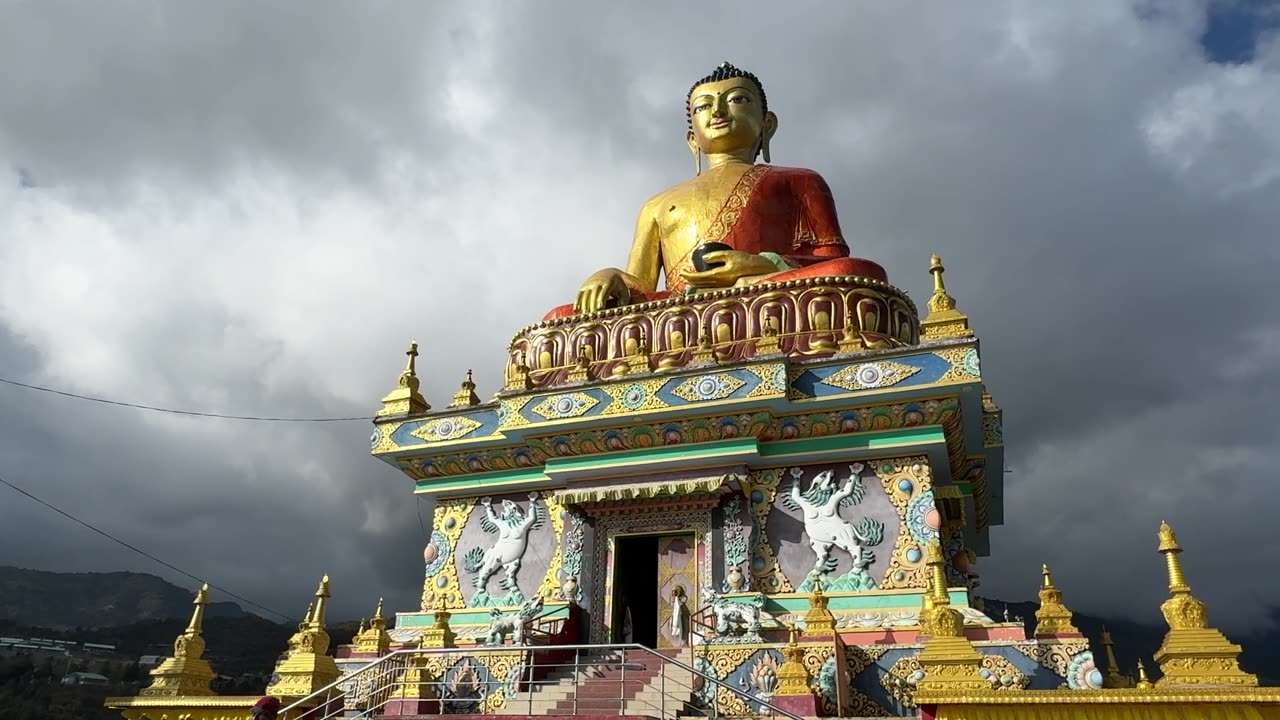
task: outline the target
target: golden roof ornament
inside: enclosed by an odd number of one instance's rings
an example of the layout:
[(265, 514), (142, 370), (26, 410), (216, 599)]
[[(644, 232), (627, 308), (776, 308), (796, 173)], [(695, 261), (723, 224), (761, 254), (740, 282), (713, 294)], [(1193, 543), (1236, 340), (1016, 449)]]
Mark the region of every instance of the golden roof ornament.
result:
[(991, 684), (980, 675), (982, 658), (965, 635), (963, 614), (951, 605), (946, 583), (941, 546), (937, 539), (926, 544), (927, 588), (922, 597), (922, 607), (920, 613), (920, 635), (927, 638), (923, 649), (917, 657), (925, 676), (917, 685), (916, 704), (927, 703), (927, 693), (964, 693), (989, 690)]
[(1163, 521), (1158, 532), (1158, 551), (1165, 557), (1170, 596), (1160, 607), (1170, 629), (1154, 658), (1163, 674), (1157, 684), (1161, 686), (1224, 686), (1251, 687), (1259, 685), (1257, 677), (1241, 670), (1238, 659), (1242, 648), (1232, 643), (1218, 630), (1209, 626), (1207, 606), (1193, 595), (1184, 575), (1179, 556), (1182, 550), (1171, 527)]
[(923, 597), (919, 623), (921, 628), (920, 633), (928, 636), (963, 637), (963, 614), (950, 606), (950, 599), (947, 587), (940, 543), (936, 540), (926, 544), (927, 587)]
[(412, 341), (406, 353), (408, 358), (405, 369), (400, 375), (397, 387), (389, 393), (382, 399), (383, 407), (378, 411), (377, 416), (397, 415), (406, 414), (411, 415), (429, 411), (431, 408), (419, 391), (420, 381), (416, 374), (416, 359), (419, 354), (417, 341)]
[(392, 639), (386, 629), (386, 620), (383, 614), (384, 602), (380, 597), (373, 617), (366, 628), (363, 621), (359, 632), (353, 641), (356, 651), (363, 653), (375, 653), (381, 656), (389, 651)]
[(482, 402), (476, 392), (476, 385), (473, 380), (473, 374), (471, 369), (467, 369), (466, 379), (462, 382), (460, 390), (455, 393), (448, 408), (455, 408), (470, 407), (478, 405)]
[(1138, 680), (1135, 686), (1136, 689), (1143, 690), (1153, 689), (1153, 685), (1149, 680), (1143, 661), (1139, 658), (1137, 661), (1137, 672)]
[(1126, 688), (1132, 686), (1132, 680), (1119, 672), (1119, 666), (1114, 653), (1112, 637), (1105, 627), (1102, 630), (1101, 639), (1107, 663), (1107, 668), (1103, 682), (1103, 688)]
[(956, 310), (956, 301), (947, 292), (943, 278), (944, 269), (941, 259), (937, 254), (932, 254), (930, 271), (934, 279), (933, 293), (928, 303), (929, 314), (921, 323), (921, 340), (933, 340), (951, 338), (968, 338), (974, 335), (968, 324), (968, 317)]
[(1035, 636), (1047, 636), (1068, 634), (1078, 635), (1079, 631), (1072, 623), (1072, 612), (1062, 603), (1062, 593), (1054, 586), (1048, 565), (1044, 564), (1042, 568), (1042, 586), (1039, 592), (1040, 607), (1035, 613), (1037, 624), (1034, 632)]
[(828, 608), (829, 599), (823, 591), (820, 574), (815, 571), (811, 573), (812, 583), (809, 599), (810, 608), (805, 614), (805, 633), (813, 635), (833, 635), (835, 631), (835, 619), (833, 614)]
[(307, 617), (299, 624), (298, 631), (288, 640), (288, 648), (276, 665), (272, 683), (266, 688), (266, 694), (278, 697), (305, 697), (336, 681), (341, 674), (333, 657), (328, 655), (330, 638), (325, 629), (327, 599), (331, 598), (329, 577), (325, 575), (320, 582), (316, 591), (314, 604), (308, 608)]
[(196, 594), (193, 613), (188, 626), (175, 640), (173, 657), (167, 658), (150, 672), (153, 679), (150, 686), (140, 691), (141, 696), (210, 696), (215, 694), (209, 687), (215, 675), (207, 661), (202, 657), (205, 645), (202, 635), (203, 618), (208, 595), (208, 585), (204, 584)]
[(442, 595), (438, 599), (437, 607), (434, 616), (435, 622), (433, 626), (424, 630), (421, 635), (420, 646), (425, 648), (429, 647), (444, 648), (456, 647), (456, 637), (449, 624), (451, 615), (448, 611), (446, 598)]
[(774, 694), (778, 696), (793, 697), (803, 697), (812, 695), (810, 675), (804, 663), (805, 649), (796, 642), (799, 631), (793, 622), (788, 624), (789, 641), (782, 649), (784, 661), (777, 671), (778, 684)]

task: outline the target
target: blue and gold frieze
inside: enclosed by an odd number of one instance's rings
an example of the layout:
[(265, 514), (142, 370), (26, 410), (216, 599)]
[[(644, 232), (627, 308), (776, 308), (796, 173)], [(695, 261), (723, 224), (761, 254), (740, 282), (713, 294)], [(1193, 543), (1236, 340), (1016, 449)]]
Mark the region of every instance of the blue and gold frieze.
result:
[(980, 381), (979, 361), (976, 347), (963, 346), (939, 349), (933, 352), (898, 357), (811, 366), (799, 368), (790, 385), (791, 399), (813, 399), (873, 393), (888, 390), (902, 390)]
[(632, 415), (679, 408), (726, 404), (755, 398), (785, 397), (787, 369), (784, 362), (765, 362), (737, 368), (718, 368), (699, 374), (647, 378), (584, 386), (556, 393), (508, 398), (501, 400), (499, 428), (503, 430), (522, 427), (563, 423), (569, 421)]
[(398, 423), (378, 425), (370, 439), (372, 451), (375, 455), (398, 450), (408, 447), (431, 446), (496, 436), (499, 423), (499, 410), (495, 407), (473, 409), (464, 413), (441, 415)]
[[(596, 425), (605, 419), (656, 416), (677, 410), (682, 416), (690, 411), (724, 412), (735, 406), (759, 407), (777, 413), (793, 401), (857, 399), (866, 396), (906, 393), (917, 396), (935, 389), (981, 382), (976, 345), (968, 343), (907, 354), (867, 354), (800, 366), (786, 358), (731, 367), (714, 367), (695, 373), (648, 376), (593, 383), (554, 392), (507, 396), (494, 405), (481, 406), (454, 413), (433, 413), (424, 417), (382, 422), (371, 439), (373, 454), (387, 454), (415, 448), (504, 442), (509, 431), (555, 426)], [(980, 434), (989, 446), (999, 442), (999, 420), (997, 415), (984, 419)]]

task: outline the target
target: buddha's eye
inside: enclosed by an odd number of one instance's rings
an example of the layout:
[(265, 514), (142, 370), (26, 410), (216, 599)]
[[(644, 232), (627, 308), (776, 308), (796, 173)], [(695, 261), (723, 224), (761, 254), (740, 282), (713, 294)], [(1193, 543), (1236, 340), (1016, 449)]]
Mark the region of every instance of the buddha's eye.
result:
[(729, 99), (729, 103), (740, 104), (750, 102), (750, 97), (743, 95), (734, 96)]
[(694, 106), (694, 112), (696, 113), (701, 112), (711, 107), (711, 103), (704, 102), (698, 104)]

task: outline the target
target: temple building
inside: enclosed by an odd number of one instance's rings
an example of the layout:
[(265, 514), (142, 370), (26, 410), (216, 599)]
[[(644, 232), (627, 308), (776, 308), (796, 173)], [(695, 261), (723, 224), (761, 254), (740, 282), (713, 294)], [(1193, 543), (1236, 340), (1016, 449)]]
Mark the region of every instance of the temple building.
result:
[[(993, 554), (989, 529), (1004, 522), (1002, 415), (981, 368), (979, 340), (948, 289), (940, 257), (928, 259), (931, 288), (923, 308), (890, 281), (880, 264), (851, 255), (827, 184), (816, 171), (772, 165), (770, 141), (780, 125), (758, 77), (724, 62), (685, 95), (692, 177), (643, 204), (625, 267), (599, 270), (510, 340), (502, 386), (484, 401), (470, 373), (447, 402), (423, 396), (419, 375), (432, 359), (411, 343), (404, 370), (376, 413), (371, 454), (403, 471), (435, 503), (418, 607), (398, 611), (389, 627), (380, 603), (373, 623), (331, 663), (324, 663), (322, 591), (274, 687), (287, 689), (286, 711), (335, 706), (385, 717), (431, 714), (564, 714), (675, 718), (679, 714), (959, 718), (1054, 717), (1280, 717), (1280, 695), (1238, 667), (1239, 649), (1213, 628), (1181, 569), (1177, 539), (1166, 524), (1157, 534), (1169, 570), (1171, 598), (1162, 609), (1171, 631), (1150, 670), (1098, 662), (1046, 566), (1037, 580), (1041, 604), (1033, 634), (1019, 620), (989, 617), (974, 599), (978, 560)], [(612, 673), (618, 657), (638, 668), (607, 700), (584, 691)], [(572, 655), (572, 670), (545, 669)], [(194, 666), (182, 671), (196, 682), (205, 670)]]

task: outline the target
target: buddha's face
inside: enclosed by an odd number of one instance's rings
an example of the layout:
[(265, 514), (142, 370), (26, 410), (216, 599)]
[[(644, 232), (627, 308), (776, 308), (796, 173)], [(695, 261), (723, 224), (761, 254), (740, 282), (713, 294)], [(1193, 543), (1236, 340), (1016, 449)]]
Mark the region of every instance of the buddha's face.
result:
[(764, 112), (759, 91), (754, 82), (746, 78), (731, 78), (726, 80), (706, 83), (695, 88), (690, 97), (691, 128), (689, 140), (705, 153), (727, 153), (745, 150), (753, 151), (760, 146), (762, 138), (773, 134), (777, 121), (773, 113)]

